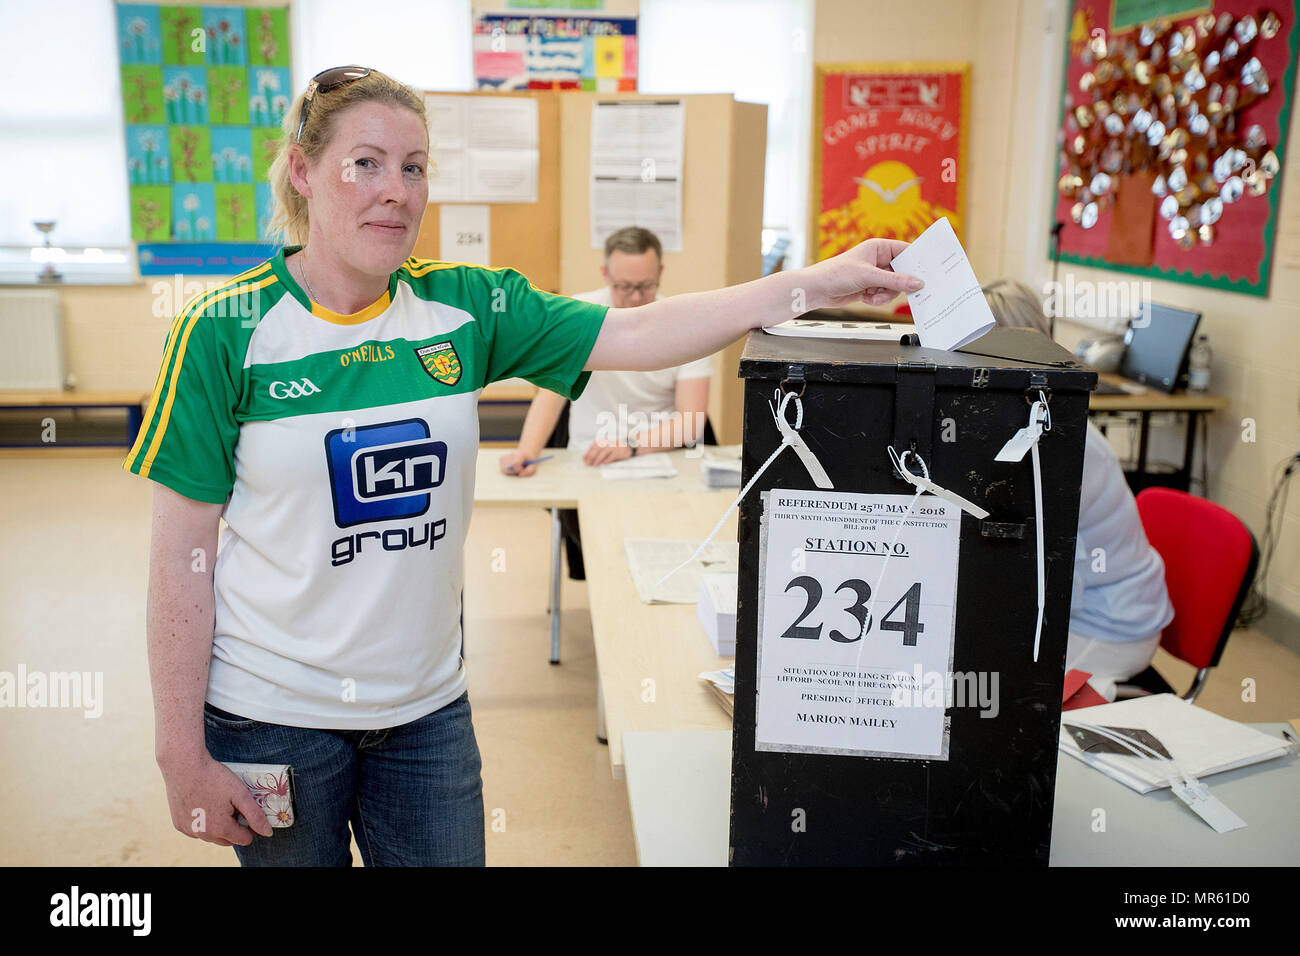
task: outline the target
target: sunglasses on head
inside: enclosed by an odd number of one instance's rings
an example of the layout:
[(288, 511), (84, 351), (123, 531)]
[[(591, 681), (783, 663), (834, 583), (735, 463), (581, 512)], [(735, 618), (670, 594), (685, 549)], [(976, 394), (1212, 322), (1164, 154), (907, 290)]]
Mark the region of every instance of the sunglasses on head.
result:
[(300, 142), (311, 102), (316, 93), (326, 93), (352, 82), (369, 76), (372, 72), (369, 68), (353, 65), (332, 68), (322, 71), (313, 77), (305, 93), (300, 113), (300, 121), (295, 141)]

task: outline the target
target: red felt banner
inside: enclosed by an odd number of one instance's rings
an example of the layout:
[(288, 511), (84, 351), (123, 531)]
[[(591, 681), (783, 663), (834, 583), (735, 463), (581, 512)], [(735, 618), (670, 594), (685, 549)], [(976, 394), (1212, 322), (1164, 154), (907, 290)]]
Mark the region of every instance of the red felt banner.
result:
[(969, 66), (964, 64), (820, 64), (816, 69), (811, 236), (816, 260), (836, 255), (868, 237), (914, 239), (938, 218), (947, 217), (960, 238), (963, 234), (965, 153), (969, 104)]

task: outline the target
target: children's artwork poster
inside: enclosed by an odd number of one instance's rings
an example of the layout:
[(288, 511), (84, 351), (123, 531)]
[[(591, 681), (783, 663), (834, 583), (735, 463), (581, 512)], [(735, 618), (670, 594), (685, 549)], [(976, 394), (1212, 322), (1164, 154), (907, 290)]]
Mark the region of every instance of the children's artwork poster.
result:
[(810, 225), (817, 260), (835, 256), (867, 238), (880, 237), (911, 241), (937, 220), (946, 216), (960, 238), (965, 226), (964, 183), (969, 106), (969, 63), (828, 63), (815, 66), (812, 221)]
[(637, 18), (608, 18), (581, 16), (542, 16), (499, 14), (478, 14), (475, 19), (473, 40), (474, 66), (477, 88), (491, 90), (554, 89), (604, 92), (635, 91), (637, 87)]
[(1267, 297), (1279, 205), (1280, 179), (1295, 77), (1298, 27), (1295, 3), (1248, 0), (1071, 0), (1058, 150), (1055, 221), (1062, 224), (1058, 249), (1062, 261)]
[(281, 123), (292, 101), (287, 8), (140, 5), (123, 3), (116, 6), (132, 230), (142, 274), (199, 273), (232, 275), (273, 255), (278, 244), (267, 241), (271, 202), (268, 173), (280, 135)]

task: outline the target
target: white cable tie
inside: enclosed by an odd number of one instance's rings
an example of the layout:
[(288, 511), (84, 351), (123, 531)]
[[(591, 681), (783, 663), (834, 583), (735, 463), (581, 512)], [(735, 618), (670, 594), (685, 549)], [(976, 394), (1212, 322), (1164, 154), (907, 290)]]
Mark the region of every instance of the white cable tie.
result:
[[(652, 586), (652, 591), (658, 588), (679, 571), (696, 560), (721, 529), (727, 519), (766, 470), (786, 447), (794, 447), (809, 470), (810, 475), (820, 488), (833, 488), (831, 481), (815, 456), (807, 447), (797, 433), (803, 423), (803, 410), (801, 401), (795, 393), (777, 390), (779, 405), (774, 407), (770, 400), (768, 404), (778, 428), (782, 435), (782, 441), (736, 496), (710, 533), (691, 556), (670, 571)], [(796, 418), (793, 429), (785, 419), (786, 408), (792, 400), (795, 404)]]
[[(957, 494), (940, 486), (929, 479), (928, 472), (920, 456), (911, 451), (906, 451), (900, 456), (891, 445), (886, 447), (891, 461), (903, 477), (919, 491), (927, 491), (955, 505), (978, 519), (988, 518), (989, 512)], [(908, 455), (914, 455), (924, 470), (924, 474), (920, 477), (908, 471), (903, 462)]]

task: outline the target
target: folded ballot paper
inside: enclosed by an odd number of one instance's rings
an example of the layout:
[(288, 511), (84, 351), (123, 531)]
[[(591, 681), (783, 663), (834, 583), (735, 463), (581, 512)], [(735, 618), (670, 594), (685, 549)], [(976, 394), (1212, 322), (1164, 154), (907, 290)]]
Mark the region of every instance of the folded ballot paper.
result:
[(1284, 741), (1205, 710), (1170, 694), (1160, 694), (1070, 711), (1062, 716), (1059, 749), (1143, 794), (1170, 785), (1170, 774), (1175, 772), (1169, 760), (1135, 754), (1092, 728), (1101, 728), (1140, 740), (1146, 749), (1171, 759), (1185, 772), (1197, 778), (1286, 755), (1290, 750)]
[(700, 576), (700, 592), (697, 606), (699, 619), (716, 653), (720, 656), (731, 656), (735, 654), (735, 640), (736, 636), (738, 573), (705, 573)]
[(920, 291), (907, 296), (921, 347), (952, 351), (968, 344), (994, 328), (995, 320), (968, 259), (947, 218), (941, 218), (933, 223), (902, 252), (893, 258), (891, 266), (896, 273), (915, 275), (926, 284)]

